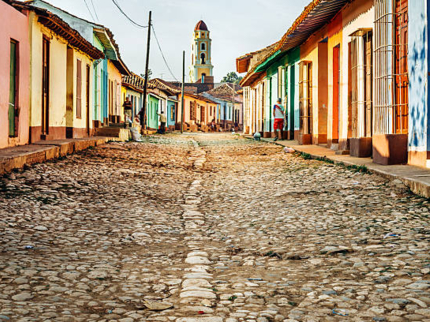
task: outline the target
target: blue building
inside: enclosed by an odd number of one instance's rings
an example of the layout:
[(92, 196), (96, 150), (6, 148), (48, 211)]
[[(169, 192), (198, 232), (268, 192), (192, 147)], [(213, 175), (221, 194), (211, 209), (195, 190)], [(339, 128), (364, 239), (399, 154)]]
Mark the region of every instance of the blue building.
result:
[[(217, 111), (217, 123), (225, 130), (230, 130), (236, 125), (240, 125), (242, 112), (241, 110), (242, 106), (242, 102), (239, 95), (237, 94), (237, 90), (241, 90), (240, 86), (225, 83), (207, 92), (201, 94), (214, 101), (218, 104)], [(236, 87), (234, 91), (232, 86)]]

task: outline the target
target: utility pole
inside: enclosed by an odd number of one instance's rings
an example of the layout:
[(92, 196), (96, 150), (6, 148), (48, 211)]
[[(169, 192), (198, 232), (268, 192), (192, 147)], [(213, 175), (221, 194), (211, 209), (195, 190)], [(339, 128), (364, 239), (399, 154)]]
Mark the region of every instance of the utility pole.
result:
[(232, 86), (233, 86), (232, 91), (233, 89), (232, 98), (232, 102), (233, 106), (232, 107), (232, 116), (233, 126), (234, 132), (235, 130), (235, 115), (236, 117), (235, 112), (235, 85), (233, 81)]
[(150, 10), (149, 15), (148, 29), (147, 44), (146, 62), (145, 71), (144, 90), (143, 97), (143, 105), (140, 116), (140, 122), (143, 127), (144, 130), (146, 130), (146, 116), (147, 110), (146, 112), (147, 98), (147, 89), (149, 73), (149, 66), (150, 46), (150, 42), (152, 23), (151, 19), (152, 15), (152, 10), (151, 12)]
[(181, 133), (183, 133), (184, 114), (184, 92), (185, 74), (185, 51), (183, 51), (183, 71), (182, 78), (181, 95)]

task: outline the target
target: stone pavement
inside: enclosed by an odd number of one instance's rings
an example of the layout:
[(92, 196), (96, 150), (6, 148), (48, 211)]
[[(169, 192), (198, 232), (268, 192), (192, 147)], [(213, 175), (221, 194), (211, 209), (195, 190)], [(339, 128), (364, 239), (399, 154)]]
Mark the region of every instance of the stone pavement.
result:
[(403, 184), (374, 174), (364, 173), (316, 160), (307, 160), (284, 152), (280, 146), (248, 140), (231, 134), (187, 134), (146, 137), (143, 143), (110, 143), (8, 175), (0, 180), (0, 321), (171, 321), (178, 322), (367, 321), (430, 321), (430, 237), (428, 200), (410, 193)]
[[(298, 152), (307, 153), (314, 159), (326, 158), (337, 163), (341, 163), (346, 165), (365, 166), (371, 171), (393, 180), (396, 179), (400, 180), (415, 193), (424, 197), (430, 198), (430, 169), (423, 168), (409, 165), (390, 165), (390, 166), (375, 164), (371, 158), (362, 158), (352, 157), (348, 155), (336, 155), (334, 151), (325, 147), (314, 145), (299, 145), (297, 141), (282, 140), (274, 142), (273, 139), (261, 139), (265, 142), (274, 143), (283, 146), (292, 148)], [(253, 139), (253, 136), (245, 136), (249, 139)]]

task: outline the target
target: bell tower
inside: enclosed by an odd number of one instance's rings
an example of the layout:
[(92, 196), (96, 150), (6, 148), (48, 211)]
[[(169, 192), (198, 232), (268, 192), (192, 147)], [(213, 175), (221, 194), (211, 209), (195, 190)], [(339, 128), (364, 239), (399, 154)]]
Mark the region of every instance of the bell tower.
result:
[(210, 33), (208, 29), (206, 24), (202, 20), (197, 23), (194, 31), (192, 45), (192, 52), (190, 72), (190, 82), (213, 83), (213, 66), (211, 60), (211, 44)]

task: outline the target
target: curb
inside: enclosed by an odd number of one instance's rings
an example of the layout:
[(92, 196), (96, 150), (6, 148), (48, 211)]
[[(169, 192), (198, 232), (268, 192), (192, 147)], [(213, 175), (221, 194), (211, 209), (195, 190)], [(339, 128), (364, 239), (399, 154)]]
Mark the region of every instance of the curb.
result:
[[(427, 198), (430, 198), (430, 184), (407, 176), (403, 176), (391, 173), (378, 169), (372, 167), (366, 166), (369, 172), (380, 176), (391, 181), (398, 180), (402, 181), (414, 194)], [(328, 157), (324, 155), (319, 155), (306, 152), (302, 150), (298, 150), (295, 145), (294, 150), (299, 153), (310, 155), (310, 158), (316, 160), (325, 159), (332, 162), (338, 166), (362, 166), (362, 165), (349, 161), (344, 160), (340, 161), (336, 159)], [(277, 145), (283, 147), (291, 147), (280, 143), (262, 140), (261, 142)], [(247, 139), (253, 140), (253, 136), (242, 135)], [(430, 170), (428, 175), (430, 178)]]
[(103, 145), (112, 140), (112, 138), (106, 137), (92, 137), (94, 138), (83, 139), (63, 140), (43, 141), (28, 145), (21, 146), (0, 150), (0, 175), (6, 174), (16, 169), (21, 169), (27, 166), (39, 163), (43, 163), (50, 160), (58, 159), (92, 147)]

